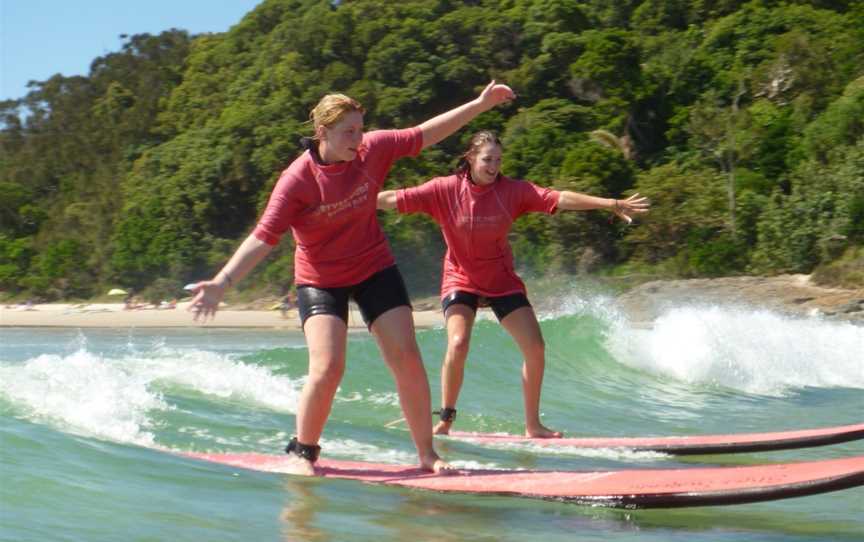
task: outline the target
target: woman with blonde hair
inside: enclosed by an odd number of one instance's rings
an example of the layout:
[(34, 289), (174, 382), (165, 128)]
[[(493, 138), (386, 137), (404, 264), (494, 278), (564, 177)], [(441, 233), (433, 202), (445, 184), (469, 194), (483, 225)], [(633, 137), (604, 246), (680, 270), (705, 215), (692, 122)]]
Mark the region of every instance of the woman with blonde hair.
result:
[(515, 272), (512, 252), (507, 237), (513, 222), (523, 214), (533, 212), (553, 214), (559, 210), (607, 209), (629, 223), (633, 214), (647, 212), (649, 203), (637, 194), (622, 200), (601, 198), (569, 191), (558, 191), (538, 186), (527, 181), (509, 178), (501, 174), (502, 145), (494, 132), (482, 131), (473, 136), (455, 174), (432, 179), (417, 187), (378, 193), (379, 209), (397, 209), (401, 213), (424, 213), (432, 217), (441, 227), (447, 247), (443, 267), (441, 295), (448, 339), (441, 375), (442, 395), (440, 419), (434, 430), (436, 434), (448, 434), (456, 415), (456, 404), (463, 381), (464, 368), (478, 305), (491, 307), (499, 322), (513, 338), (523, 354), (522, 378), (526, 436), (536, 438), (561, 437), (561, 433), (547, 428), (540, 421), (539, 405), (545, 365), (545, 345), (537, 318), (527, 298), (525, 285)]
[(409, 129), (364, 132), (364, 109), (357, 101), (340, 94), (325, 95), (311, 113), (315, 134), (304, 152), (282, 172), (259, 223), (226, 264), (211, 280), (197, 283), (191, 307), (196, 320), (213, 317), (226, 288), (242, 280), (272, 249), (290, 228), (295, 241), (295, 278), (298, 309), (309, 352), (308, 377), (301, 393), (297, 413), (297, 434), (286, 448), (294, 473), (312, 475), (321, 448), (317, 446), (345, 368), (349, 297), (355, 300), (395, 379), (401, 406), (418, 453), (421, 468), (438, 473), (450, 468), (438, 456), (433, 446), (429, 384), (417, 344), (409, 296), (376, 215), (376, 197), (395, 159), (414, 155), (447, 137), (481, 113), (516, 97), (510, 88), (491, 81), (477, 98)]

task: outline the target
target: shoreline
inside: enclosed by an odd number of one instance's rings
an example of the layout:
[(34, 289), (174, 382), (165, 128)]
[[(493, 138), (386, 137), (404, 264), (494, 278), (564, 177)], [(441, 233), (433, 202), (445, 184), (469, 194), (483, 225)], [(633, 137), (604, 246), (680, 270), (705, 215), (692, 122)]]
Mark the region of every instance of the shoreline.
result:
[[(301, 331), (299, 318), (296, 309), (287, 310), (284, 318), (279, 310), (240, 310), (227, 308), (219, 310), (213, 319), (205, 323), (195, 322), (191, 313), (187, 311), (188, 302), (182, 302), (172, 309), (146, 309), (124, 310), (122, 303), (67, 304), (63, 303), (39, 304), (29, 308), (0, 306), (0, 327), (87, 328), (240, 328), (279, 329)], [(414, 311), (415, 326), (419, 329), (426, 329), (444, 325), (440, 311), (428, 310)], [(366, 330), (366, 326), (359, 312), (353, 306), (349, 312), (349, 330)]]
[[(864, 289), (853, 290), (823, 287), (812, 284), (808, 275), (782, 275), (773, 277), (730, 277), (707, 279), (660, 280), (643, 283), (618, 296), (617, 300), (621, 308), (631, 321), (640, 325), (649, 325), (667, 309), (683, 305), (724, 305), (768, 310), (790, 316), (823, 318), (827, 320), (864, 325)], [(240, 306), (221, 309), (212, 320), (206, 323), (196, 323), (187, 309), (189, 300), (177, 304), (176, 308), (124, 310), (122, 303), (62, 303), (40, 304), (31, 307), (0, 305), (0, 327), (89, 328), (202, 328), (279, 329), (301, 331), (296, 309), (288, 310), (283, 317), (280, 311)], [(415, 300), (414, 320), (416, 329), (443, 327), (444, 321), (442, 312), (432, 303)], [(357, 308), (352, 305), (349, 315), (349, 329), (353, 332), (367, 330)], [(477, 314), (481, 319), (489, 315)]]

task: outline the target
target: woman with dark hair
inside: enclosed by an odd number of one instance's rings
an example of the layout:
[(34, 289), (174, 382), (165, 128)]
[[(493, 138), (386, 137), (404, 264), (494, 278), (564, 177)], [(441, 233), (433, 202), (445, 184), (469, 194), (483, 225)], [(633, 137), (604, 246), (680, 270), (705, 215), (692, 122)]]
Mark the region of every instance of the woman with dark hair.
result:
[(423, 469), (436, 472), (449, 469), (433, 448), (429, 384), (416, 341), (410, 302), (402, 278), (376, 216), (376, 197), (394, 161), (405, 156), (412, 156), (452, 134), (479, 114), (516, 97), (510, 88), (492, 82), (472, 101), (408, 129), (364, 132), (363, 106), (349, 97), (339, 94), (325, 95), (311, 113), (315, 134), (307, 149), (280, 176), (258, 225), (213, 279), (197, 283), (191, 307), (196, 319), (213, 317), (227, 287), (243, 279), (270, 251), (290, 228), (296, 243), (295, 276), (298, 309), (309, 352), (309, 369), (297, 409), (297, 434), (286, 447), (294, 473), (312, 475), (321, 448), (317, 446), (345, 368), (349, 297), (355, 300), (395, 380), (400, 400)]
[(482, 131), (473, 136), (455, 174), (432, 179), (417, 187), (378, 193), (379, 209), (396, 209), (401, 213), (426, 213), (441, 226), (447, 247), (443, 267), (441, 294), (448, 339), (441, 375), (442, 395), (440, 419), (433, 432), (447, 435), (455, 419), (457, 399), (462, 385), (464, 369), (477, 308), (481, 306), (490, 306), (500, 323), (514, 339), (524, 356), (522, 375), (526, 436), (538, 438), (561, 437), (561, 433), (545, 427), (540, 421), (539, 406), (545, 363), (545, 345), (537, 318), (527, 298), (525, 285), (515, 272), (512, 253), (507, 236), (514, 221), (523, 214), (531, 212), (555, 213), (559, 210), (581, 210), (606, 209), (629, 223), (633, 214), (648, 212), (649, 203), (637, 194), (623, 200), (600, 198), (570, 191), (558, 191), (538, 186), (527, 181), (509, 178), (501, 174), (502, 145), (494, 132)]

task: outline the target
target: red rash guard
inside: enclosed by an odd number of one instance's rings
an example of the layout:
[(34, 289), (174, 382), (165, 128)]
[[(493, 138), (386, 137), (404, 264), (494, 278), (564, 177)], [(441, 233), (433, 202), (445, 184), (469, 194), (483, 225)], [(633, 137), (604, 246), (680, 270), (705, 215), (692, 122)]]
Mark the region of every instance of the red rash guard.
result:
[(507, 236), (513, 222), (524, 213), (543, 212), (551, 214), (556, 213), (560, 192), (540, 187), (529, 182), (501, 176), (491, 185), (481, 186), (474, 184), (462, 173), (445, 177), (435, 178), (419, 186), (397, 191), (397, 208), (400, 213), (427, 213), (440, 225), (448, 248), (444, 260), (441, 293), (442, 299), (457, 289), (488, 297), (493, 297), (526, 292), (525, 285), (515, 273), (512, 253)]
[(422, 148), (422, 131), (416, 127), (403, 130), (385, 130), (366, 133), (354, 161), (326, 165), (318, 164), (307, 150), (283, 171), (271, 195), (267, 206), (253, 233), (259, 240), (271, 245), (277, 244), (282, 235), (290, 228), (296, 243), (295, 258), (295, 283), (327, 288), (355, 285), (381, 270), (393, 265), (395, 261), (376, 216), (377, 196), (394, 161), (401, 157), (417, 155)]

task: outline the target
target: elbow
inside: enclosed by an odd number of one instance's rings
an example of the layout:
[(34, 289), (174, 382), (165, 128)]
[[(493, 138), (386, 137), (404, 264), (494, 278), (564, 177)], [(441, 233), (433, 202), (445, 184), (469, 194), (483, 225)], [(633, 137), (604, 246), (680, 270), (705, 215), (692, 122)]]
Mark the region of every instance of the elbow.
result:
[(391, 190), (389, 191), (385, 191), (378, 194), (377, 203), (377, 209), (382, 210), (388, 210), (396, 208), (397, 202), (396, 192)]
[(568, 192), (561, 192), (559, 198), (557, 206), (557, 211), (568, 211), (572, 209), (572, 202), (567, 193)]

